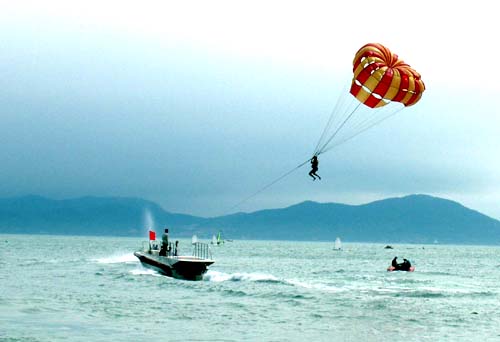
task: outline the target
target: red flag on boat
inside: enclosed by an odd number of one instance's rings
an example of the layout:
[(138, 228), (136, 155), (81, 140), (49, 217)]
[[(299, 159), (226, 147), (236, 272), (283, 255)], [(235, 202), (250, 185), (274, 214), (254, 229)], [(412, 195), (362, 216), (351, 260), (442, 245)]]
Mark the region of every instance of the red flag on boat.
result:
[(155, 231), (149, 230), (149, 240), (155, 240), (156, 238), (156, 236)]

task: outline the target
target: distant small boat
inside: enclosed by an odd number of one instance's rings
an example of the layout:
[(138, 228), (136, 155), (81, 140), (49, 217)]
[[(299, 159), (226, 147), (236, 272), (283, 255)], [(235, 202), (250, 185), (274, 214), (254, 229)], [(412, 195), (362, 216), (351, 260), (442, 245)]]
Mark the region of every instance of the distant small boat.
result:
[(337, 237), (334, 244), (334, 250), (338, 250), (338, 251), (342, 250), (342, 246), (341, 239), (338, 237)]
[(224, 243), (224, 239), (223, 241), (220, 230), (217, 235), (218, 236), (213, 235), (212, 238), (212, 242), (210, 242), (214, 245), (220, 245)]
[(383, 248), (386, 249), (393, 249), (393, 247), (389, 245), (387, 245)]
[(196, 234), (192, 236), (192, 243), (193, 245), (197, 243), (198, 241), (197, 235)]

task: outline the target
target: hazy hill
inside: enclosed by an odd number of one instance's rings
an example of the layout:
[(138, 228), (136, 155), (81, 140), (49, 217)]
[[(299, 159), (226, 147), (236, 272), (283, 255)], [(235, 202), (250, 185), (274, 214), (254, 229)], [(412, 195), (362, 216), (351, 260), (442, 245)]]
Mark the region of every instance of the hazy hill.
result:
[(204, 218), (167, 212), (153, 202), (135, 198), (111, 198), (87, 197), (65, 200), (54, 200), (36, 196), (0, 199), (0, 233), (26, 233), (135, 236), (144, 235), (149, 225), (148, 215), (152, 217), (158, 234), (166, 226), (170, 227), (172, 236), (187, 237), (195, 233), (206, 239), (220, 229), (228, 239), (333, 240), (339, 235), (344, 241), (402, 242), (431, 243), (436, 240), (441, 243), (500, 244), (500, 222), (476, 211), (467, 208), (456, 202), (425, 195), (413, 195), (400, 198), (391, 198), (357, 206), (334, 203), (319, 203), (308, 201), (285, 208), (264, 210), (211, 218)]
[(412, 195), (400, 198), (392, 198), (356, 206), (333, 203), (317, 203), (308, 201), (282, 209), (265, 210), (247, 214), (241, 214), (211, 219), (210, 223), (215, 227), (219, 227), (228, 235), (242, 235), (249, 238), (264, 238), (271, 239), (280, 236), (284, 239), (333, 240), (339, 235), (344, 241), (403, 242), (431, 243), (436, 240), (442, 243), (465, 243), (500, 244), (500, 222), (476, 211), (467, 208), (456, 202), (424, 195)]
[(107, 235), (132, 236), (146, 233), (147, 220), (146, 212), (149, 212), (152, 219), (157, 222), (165, 222), (172, 226), (179, 226), (186, 230), (191, 225), (197, 225), (202, 219), (187, 215), (169, 213), (153, 202), (136, 198), (86, 197), (64, 200), (54, 200), (36, 196), (24, 196), (26, 197), (0, 199), (0, 232), (87, 235)]

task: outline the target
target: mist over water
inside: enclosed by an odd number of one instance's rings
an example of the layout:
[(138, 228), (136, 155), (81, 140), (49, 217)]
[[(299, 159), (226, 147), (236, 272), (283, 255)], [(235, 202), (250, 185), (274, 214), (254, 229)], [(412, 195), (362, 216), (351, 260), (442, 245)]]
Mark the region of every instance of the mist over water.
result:
[[(333, 242), (236, 241), (211, 248), (216, 261), (199, 283), (165, 277), (142, 266), (132, 254), (142, 244), (142, 239), (132, 238), (0, 235), (3, 247), (0, 262), (0, 341), (125, 341), (151, 339), (179, 341), (367, 341), (497, 341), (500, 337), (500, 291), (498, 287), (500, 276), (499, 247), (426, 245), (398, 245), (392, 250), (386, 250), (382, 244), (352, 244), (343, 241), (343, 251), (335, 251)], [(416, 267), (416, 272), (385, 272), (392, 258), (396, 256), (409, 258)], [(180, 240), (181, 254), (190, 253), (190, 240)]]
[(156, 227), (155, 226), (155, 221), (151, 211), (147, 208), (144, 209), (143, 218), (143, 228), (144, 236), (146, 236), (148, 235), (148, 231), (151, 230), (155, 231)]

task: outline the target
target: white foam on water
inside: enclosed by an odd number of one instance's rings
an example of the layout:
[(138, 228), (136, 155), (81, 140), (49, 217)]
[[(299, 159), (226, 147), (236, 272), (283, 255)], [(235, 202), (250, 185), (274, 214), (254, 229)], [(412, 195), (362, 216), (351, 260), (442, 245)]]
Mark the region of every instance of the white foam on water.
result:
[(142, 267), (143, 268), (139, 268), (131, 270), (130, 273), (134, 275), (148, 275), (152, 276), (161, 277), (161, 274), (151, 269), (146, 268)]
[(126, 253), (128, 254), (116, 255), (108, 257), (93, 259), (91, 260), (99, 263), (105, 264), (126, 263), (134, 263), (138, 262), (138, 259), (132, 254), (134, 253)]
[(428, 287), (423, 287), (416, 289), (418, 290), (425, 291), (431, 293), (439, 293), (449, 295), (463, 295), (478, 294), (482, 292), (481, 290), (468, 289), (460, 288), (446, 288), (434, 287), (426, 286)]
[(347, 289), (345, 288), (341, 288), (328, 285), (320, 283), (315, 283), (296, 280), (286, 280), (285, 282), (291, 285), (308, 289), (329, 292), (337, 292), (335, 293), (347, 291)]
[(277, 282), (297, 287), (328, 292), (342, 292), (348, 289), (335, 287), (320, 283), (314, 283), (296, 280), (294, 279), (289, 280), (285, 279), (281, 279), (274, 276), (270, 274), (262, 273), (233, 273), (231, 274), (210, 270), (204, 275), (204, 280), (216, 282), (235, 281), (272, 282)]
[(237, 273), (229, 274), (221, 272), (209, 270), (204, 276), (204, 280), (216, 282), (233, 281), (274, 281), (278, 282), (281, 280), (270, 274), (258, 273)]

